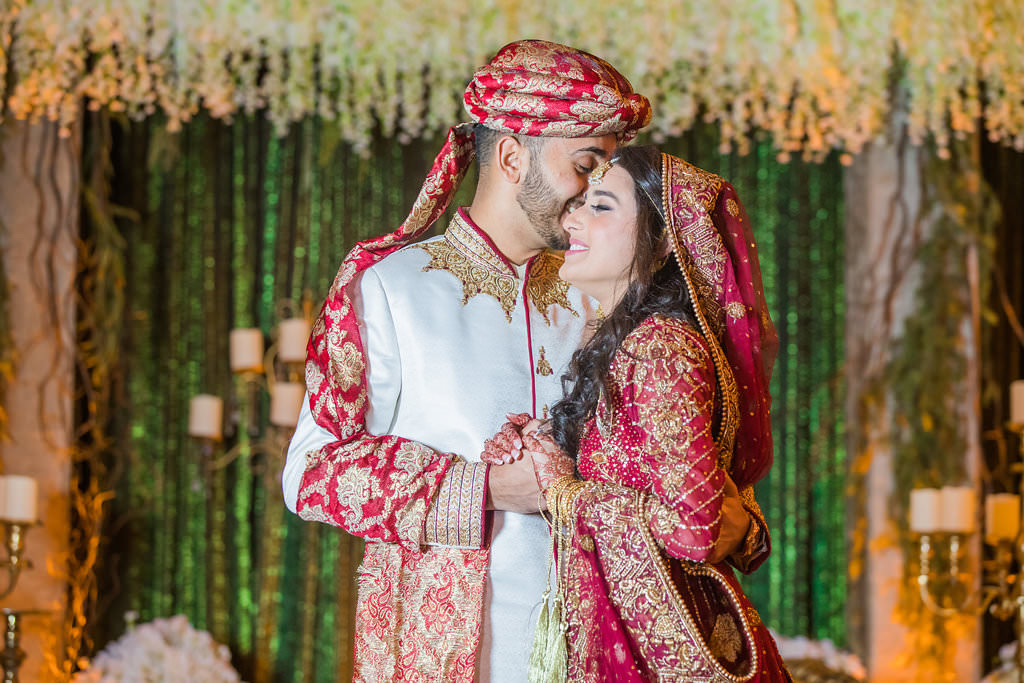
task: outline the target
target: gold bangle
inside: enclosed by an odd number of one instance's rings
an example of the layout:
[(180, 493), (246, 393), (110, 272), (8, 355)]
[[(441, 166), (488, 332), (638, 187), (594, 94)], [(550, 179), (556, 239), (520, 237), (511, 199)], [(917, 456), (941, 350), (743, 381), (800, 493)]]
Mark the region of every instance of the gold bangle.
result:
[(562, 493), (559, 503), (559, 513), (563, 520), (571, 520), (575, 512), (576, 505), (585, 487), (585, 482), (580, 480), (573, 480)]
[(546, 501), (549, 512), (553, 515), (558, 515), (558, 503), (565, 490), (576, 481), (575, 477), (571, 475), (565, 475), (554, 482), (548, 489), (546, 493)]

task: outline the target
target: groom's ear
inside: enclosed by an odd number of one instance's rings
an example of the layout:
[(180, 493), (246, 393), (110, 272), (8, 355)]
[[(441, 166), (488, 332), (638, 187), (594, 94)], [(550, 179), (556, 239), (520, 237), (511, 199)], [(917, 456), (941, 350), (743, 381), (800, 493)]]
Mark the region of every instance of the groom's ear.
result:
[(526, 146), (513, 135), (503, 135), (497, 142), (495, 146), (493, 169), (507, 182), (511, 184), (518, 184), (525, 176), (529, 160), (529, 156)]

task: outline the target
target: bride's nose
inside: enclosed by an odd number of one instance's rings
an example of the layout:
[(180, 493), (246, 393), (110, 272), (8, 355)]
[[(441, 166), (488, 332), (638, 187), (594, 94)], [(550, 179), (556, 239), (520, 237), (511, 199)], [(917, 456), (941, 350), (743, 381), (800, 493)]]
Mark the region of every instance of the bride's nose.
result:
[(567, 213), (563, 221), (563, 227), (568, 231), (576, 231), (582, 228), (578, 219), (578, 214), (575, 214), (575, 209), (569, 208)]

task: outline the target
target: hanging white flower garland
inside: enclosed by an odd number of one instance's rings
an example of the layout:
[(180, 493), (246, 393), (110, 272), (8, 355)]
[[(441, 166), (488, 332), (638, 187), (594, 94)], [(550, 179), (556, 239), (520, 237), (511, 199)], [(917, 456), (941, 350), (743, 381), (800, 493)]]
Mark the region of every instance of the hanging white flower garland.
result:
[(1024, 150), (1024, 51), (1017, 34), (1024, 25), (1024, 4), (1016, 0), (978, 0), (950, 3), (903, 0), (815, 0), (684, 3), (659, 0), (523, 3), (518, 0), (325, 0), (89, 0), (10, 0), (0, 15), (0, 117), (57, 120), (65, 130), (83, 106), (106, 107), (138, 117), (162, 112), (173, 131), (203, 108), (220, 119), (265, 108), (278, 130), (311, 114), (338, 121), (344, 138), (364, 148), (376, 130), (404, 139), (436, 134), (464, 118), (459, 99), (472, 70), (504, 43), (522, 37), (546, 38), (588, 49), (618, 66), (655, 105), (654, 135), (677, 135), (701, 117), (720, 124), (725, 144), (747, 149), (753, 131), (767, 131), (783, 159), (795, 153), (818, 159), (833, 148), (853, 155), (883, 131), (898, 92), (914, 140), (933, 136), (941, 150), (955, 137), (974, 132), (981, 119), (990, 137)]

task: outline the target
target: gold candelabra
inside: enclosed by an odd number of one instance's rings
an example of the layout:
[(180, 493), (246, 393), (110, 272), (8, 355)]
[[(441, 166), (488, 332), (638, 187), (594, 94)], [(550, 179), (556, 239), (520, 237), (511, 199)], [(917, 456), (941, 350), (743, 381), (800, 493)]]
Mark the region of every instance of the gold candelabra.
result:
[[(997, 619), (1004, 621), (1016, 618), (1015, 627), (1017, 641), (1016, 662), (1018, 681), (1024, 683), (1024, 583), (1021, 579), (1021, 569), (1024, 565), (1024, 536), (1021, 532), (1019, 500), (1024, 499), (1024, 477), (1020, 479), (1020, 495), (1016, 500), (1016, 523), (1011, 526), (1017, 532), (1008, 534), (1013, 538), (991, 537), (987, 539), (995, 550), (993, 558), (981, 562), (982, 586), (974, 591), (969, 584), (969, 576), (961, 568), (961, 549), (964, 542), (974, 532), (929, 532), (920, 534), (920, 566), (918, 582), (921, 599), (928, 610), (941, 617), (967, 616), (980, 617), (987, 611)], [(1024, 425), (1009, 424), (1008, 428), (1017, 435), (1022, 461), (1013, 465), (1012, 471), (1019, 475), (1024, 474)], [(937, 553), (944, 546), (948, 551), (948, 571), (945, 579), (939, 579), (933, 566)], [(994, 526), (994, 515), (986, 514), (988, 526)], [(944, 592), (944, 596), (937, 598), (932, 594), (936, 591)]]
[[(230, 341), (230, 364), (238, 382), (237, 390), (228, 402), (226, 419), (223, 399), (205, 394), (193, 397), (189, 417), (189, 434), (199, 441), (206, 472), (213, 472), (228, 466), (246, 452), (252, 457), (262, 453), (272, 459), (280, 455), (282, 437), (295, 427), (305, 391), (302, 369), (311, 325), (312, 303), (311, 294), (307, 292), (300, 306), (287, 299), (278, 304), (278, 315), (281, 321), (275, 332), (276, 339), (264, 350), (264, 335), (258, 328), (232, 329)], [(261, 438), (262, 430), (258, 420), (258, 409), (261, 390), (270, 395), (269, 422), (274, 429), (268, 438)], [(217, 443), (225, 437), (231, 438), (244, 429), (249, 437), (246, 441), (239, 440), (223, 454), (215, 455)], [(247, 408), (248, 424), (243, 425), (243, 407)]]
[(31, 522), (0, 519), (0, 523), (4, 528), (5, 541), (4, 546), (7, 552), (7, 556), (4, 562), (8, 572), (8, 582), (6, 587), (0, 594), (0, 600), (8, 597), (15, 588), (22, 569), (33, 567), (28, 559), (23, 557), (25, 549), (25, 539), (28, 531), (31, 527), (40, 524), (36, 522)]
[(26, 653), (20, 646), (20, 621), (23, 617), (35, 615), (47, 614), (47, 610), (16, 610), (5, 608), (0, 608), (0, 612), (4, 619), (4, 647), (0, 652), (0, 664), (3, 670), (3, 683), (17, 683), (19, 670), (26, 657)]

